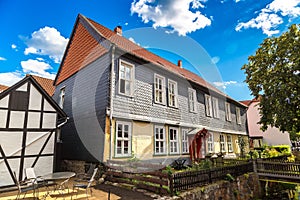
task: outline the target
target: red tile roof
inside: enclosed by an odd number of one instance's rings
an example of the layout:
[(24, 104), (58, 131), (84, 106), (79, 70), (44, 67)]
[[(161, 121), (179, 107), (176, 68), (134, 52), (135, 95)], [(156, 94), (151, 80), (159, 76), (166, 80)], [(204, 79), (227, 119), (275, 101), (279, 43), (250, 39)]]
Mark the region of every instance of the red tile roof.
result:
[(242, 105), (245, 105), (234, 100), (216, 88), (199, 76), (183, 68), (179, 67), (173, 63), (139, 46), (133, 42), (117, 34), (113, 31), (84, 16), (79, 14), (70, 40), (58, 73), (56, 78), (54, 84), (57, 85), (77, 72), (88, 64), (94, 61), (105, 53), (109, 51), (109, 47), (105, 47), (98, 42), (94, 36), (98, 34), (99, 35), (116, 45), (118, 49), (119, 48), (127, 52), (154, 64), (180, 76), (185, 78), (206, 88), (230, 99)]
[(4, 85), (0, 85), (0, 93), (8, 88), (10, 87)]
[(55, 88), (53, 84), (54, 80), (46, 78), (41, 77), (39, 76), (27, 74), (26, 76), (30, 76), (34, 78), (41, 86), (49, 95), (50, 96), (52, 96), (54, 94)]

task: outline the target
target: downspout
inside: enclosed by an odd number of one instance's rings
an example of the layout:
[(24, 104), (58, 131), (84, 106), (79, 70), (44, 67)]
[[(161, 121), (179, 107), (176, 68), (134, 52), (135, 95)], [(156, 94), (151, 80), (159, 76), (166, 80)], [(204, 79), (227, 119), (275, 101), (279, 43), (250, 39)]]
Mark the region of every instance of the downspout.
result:
[(113, 97), (115, 82), (114, 64), (114, 62), (115, 56), (114, 58), (115, 50), (115, 45), (112, 45), (111, 50), (111, 78), (110, 76), (111, 81), (110, 90), (110, 110), (109, 114), (110, 124), (110, 144), (109, 159), (112, 160), (113, 150), (113, 136), (112, 138), (113, 132), (113, 119), (112, 121), (113, 115)]

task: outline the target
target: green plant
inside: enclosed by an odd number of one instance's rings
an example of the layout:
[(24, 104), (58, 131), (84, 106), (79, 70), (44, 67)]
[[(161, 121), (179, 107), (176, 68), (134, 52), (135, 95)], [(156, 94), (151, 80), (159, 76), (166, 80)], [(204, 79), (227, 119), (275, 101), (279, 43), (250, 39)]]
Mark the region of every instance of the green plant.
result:
[(227, 180), (231, 182), (235, 180), (233, 176), (232, 175), (228, 173), (229, 174), (226, 174), (225, 180)]

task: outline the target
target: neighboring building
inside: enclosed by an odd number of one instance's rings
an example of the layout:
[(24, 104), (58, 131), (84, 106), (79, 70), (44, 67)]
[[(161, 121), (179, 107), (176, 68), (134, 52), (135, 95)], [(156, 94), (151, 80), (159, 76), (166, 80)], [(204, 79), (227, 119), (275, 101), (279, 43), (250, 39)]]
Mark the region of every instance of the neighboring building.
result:
[(289, 133), (285, 132), (281, 132), (278, 128), (272, 127), (268, 127), (268, 129), (264, 132), (260, 129), (261, 125), (257, 123), (260, 121), (259, 106), (259, 100), (255, 99), (251, 100), (243, 101), (240, 102), (243, 103), (248, 106), (247, 115), (248, 132), (250, 140), (250, 146), (254, 148), (258, 148), (265, 144), (270, 145), (291, 145), (290, 136), (289, 138)]
[(24, 177), (24, 169), (30, 167), (34, 167), (37, 174), (44, 174), (53, 172), (56, 168), (56, 162), (58, 162), (56, 154), (58, 150), (57, 142), (59, 141), (59, 127), (66, 123), (67, 117), (65, 113), (45, 91), (36, 80), (36, 76), (27, 75), (24, 79), (0, 93), (0, 178), (0, 187), (14, 185), (13, 176), (13, 172), (14, 170), (21, 181)]
[(82, 15), (78, 15), (71, 37), (55, 80), (56, 89), (53, 97), (70, 117), (69, 123), (63, 127), (62, 132), (64, 159), (77, 160), (84, 160), (90, 162), (104, 162), (110, 159), (124, 160), (135, 157), (141, 160), (164, 163), (169, 163), (174, 159), (181, 157), (188, 157), (189, 138), (205, 127), (209, 132), (210, 137), (205, 139), (202, 151), (202, 157), (208, 153), (217, 153), (222, 152), (233, 156), (240, 153), (237, 141), (239, 136), (247, 139), (245, 124), (246, 118), (246, 106), (225, 95), (197, 75), (183, 68), (180, 60), (176, 65), (152, 53), (123, 37), (121, 27), (117, 27), (113, 31)]
[(7, 89), (8, 88), (10, 87), (4, 85), (0, 85), (0, 93)]

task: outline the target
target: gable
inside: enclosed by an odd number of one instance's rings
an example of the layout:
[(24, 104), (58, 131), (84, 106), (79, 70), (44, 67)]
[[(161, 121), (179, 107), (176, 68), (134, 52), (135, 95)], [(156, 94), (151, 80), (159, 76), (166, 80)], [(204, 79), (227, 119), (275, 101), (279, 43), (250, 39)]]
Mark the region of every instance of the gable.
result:
[(74, 74), (82, 68), (94, 61), (99, 57), (108, 52), (108, 50), (99, 44), (93, 36), (89, 32), (79, 19), (78, 22), (72, 35), (72, 37), (65, 52), (65, 54), (59, 70), (58, 77), (56, 77), (55, 85), (57, 85)]

